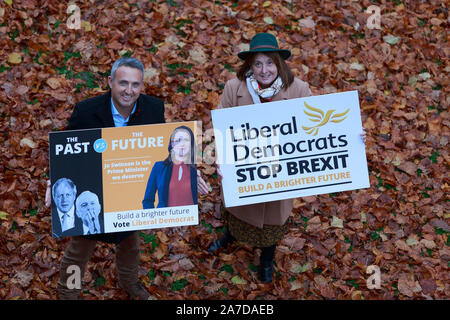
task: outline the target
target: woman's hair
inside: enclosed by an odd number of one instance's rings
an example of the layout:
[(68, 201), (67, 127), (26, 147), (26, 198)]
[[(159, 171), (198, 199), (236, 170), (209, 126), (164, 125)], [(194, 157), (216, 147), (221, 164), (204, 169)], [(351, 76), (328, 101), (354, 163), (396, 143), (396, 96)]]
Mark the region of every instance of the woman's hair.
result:
[(242, 81), (246, 81), (246, 76), (248, 72), (251, 68), (254, 62), (255, 58), (258, 53), (262, 53), (270, 57), (275, 64), (278, 70), (278, 74), (281, 78), (283, 84), (282, 88), (288, 88), (292, 84), (294, 80), (294, 76), (292, 72), (278, 52), (257, 52), (255, 53), (249, 54), (239, 69), (237, 73), (237, 78)]
[(190, 163), (187, 165), (195, 165), (195, 154), (196, 156), (195, 147), (195, 142), (194, 135), (192, 131), (189, 127), (185, 126), (182, 126), (175, 128), (170, 137), (168, 148), (169, 154), (167, 158), (165, 159), (163, 163), (167, 166), (173, 164), (171, 152), (173, 148), (173, 139), (177, 131), (184, 130), (188, 132), (190, 137), (191, 142), (190, 149)]

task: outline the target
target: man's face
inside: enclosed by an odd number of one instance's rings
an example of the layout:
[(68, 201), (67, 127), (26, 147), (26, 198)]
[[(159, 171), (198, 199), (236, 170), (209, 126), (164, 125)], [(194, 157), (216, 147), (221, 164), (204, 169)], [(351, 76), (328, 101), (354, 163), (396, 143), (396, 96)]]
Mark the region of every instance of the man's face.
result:
[(76, 196), (74, 191), (70, 186), (65, 183), (61, 183), (56, 190), (56, 194), (54, 198), (57, 207), (61, 212), (66, 213), (72, 208), (74, 204), (75, 196)]
[(120, 66), (116, 71), (114, 80), (112, 80), (110, 76), (108, 79), (109, 85), (111, 89), (112, 99), (115, 106), (119, 112), (123, 110), (127, 111), (131, 111), (135, 103), (138, 98), (143, 87), (143, 76), (142, 72), (138, 69), (125, 66)]
[(77, 207), (77, 209), (80, 215), (85, 218), (91, 220), (95, 217), (99, 215), (101, 209), (97, 197), (93, 194), (86, 194), (80, 202), (79, 207)]

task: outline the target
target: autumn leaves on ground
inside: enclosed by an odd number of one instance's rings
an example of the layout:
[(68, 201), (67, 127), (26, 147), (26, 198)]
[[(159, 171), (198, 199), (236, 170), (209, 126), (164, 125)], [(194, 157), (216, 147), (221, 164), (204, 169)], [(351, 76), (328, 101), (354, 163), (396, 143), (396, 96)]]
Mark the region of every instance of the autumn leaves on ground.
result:
[[(135, 56), (145, 64), (146, 93), (165, 100), (167, 121), (202, 120), (204, 130), (211, 128), (210, 110), (216, 107), (226, 81), (233, 77), (239, 62), (236, 54), (246, 48), (256, 32), (270, 32), (276, 35), (282, 48), (291, 49), (293, 56), (288, 62), (297, 76), (309, 83), (314, 94), (358, 90), (363, 124), (367, 132), (366, 148), (371, 186), (367, 189), (296, 199), (289, 232), (277, 248), (274, 283), (263, 285), (257, 281), (258, 252), (244, 245), (237, 245), (217, 256), (208, 255), (207, 246), (221, 234), (224, 223), (214, 217), (214, 205), (220, 199), (216, 168), (204, 163), (199, 166), (213, 191), (199, 200), (200, 225), (141, 232), (142, 248), (140, 278), (155, 299), (447, 299), (450, 293), (449, 278), (450, 239), (448, 190), (449, 186), (449, 124), (448, 99), (449, 76), (448, 13), (443, 1), (394, 1), (332, 1), (296, 0), (247, 1), (173, 0), (77, 1), (81, 20), (80, 29), (69, 29), (66, 1), (1, 0), (0, 5), (0, 124), (1, 128), (0, 199), (0, 299), (55, 299), (59, 264), (68, 239), (57, 241), (51, 237), (50, 210), (43, 204), (48, 173), (48, 132), (63, 129), (75, 103), (108, 90), (106, 79), (112, 62), (121, 56)], [(118, 287), (112, 245), (98, 245), (83, 280), (83, 298), (88, 299), (126, 299)], [(367, 268), (377, 264), (381, 273), (381, 289), (367, 289)], [(370, 13), (365, 13), (372, 4), (380, 8), (381, 20), (378, 29), (369, 24)], [(211, 139), (205, 136), (203, 148), (211, 147)]]

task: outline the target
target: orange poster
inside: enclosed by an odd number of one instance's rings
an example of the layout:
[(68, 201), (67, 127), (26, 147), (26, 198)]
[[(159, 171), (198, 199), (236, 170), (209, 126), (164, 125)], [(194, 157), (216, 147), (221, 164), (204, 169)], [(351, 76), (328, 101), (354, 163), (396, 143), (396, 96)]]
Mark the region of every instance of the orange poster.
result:
[(50, 172), (52, 184), (52, 197), (53, 201), (52, 214), (53, 235), (56, 237), (169, 227), (198, 224), (196, 159), (200, 133), (200, 122), (187, 122), (150, 125), (56, 132), (50, 133)]

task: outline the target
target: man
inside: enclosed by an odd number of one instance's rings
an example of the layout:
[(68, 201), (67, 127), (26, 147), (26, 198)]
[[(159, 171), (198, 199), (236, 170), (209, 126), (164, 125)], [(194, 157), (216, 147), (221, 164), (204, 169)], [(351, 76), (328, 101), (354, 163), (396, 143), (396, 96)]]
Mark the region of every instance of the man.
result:
[(101, 210), (101, 206), (99, 202), (98, 197), (96, 194), (89, 191), (85, 191), (80, 194), (76, 200), (76, 212), (78, 217), (82, 220), (83, 224), (83, 234), (86, 235), (91, 234), (102, 233), (103, 229), (99, 219), (99, 217)]
[[(144, 68), (141, 62), (134, 58), (121, 58), (114, 63), (108, 81), (111, 90), (106, 94), (85, 100), (77, 104), (69, 120), (67, 130), (100, 128), (165, 123), (163, 101), (140, 93), (144, 86), (143, 78), (144, 74)], [(72, 237), (67, 247), (61, 263), (58, 290), (60, 299), (77, 299), (81, 289), (68, 289), (67, 281), (71, 274), (67, 273), (67, 269), (72, 265), (78, 265), (83, 276), (88, 261), (94, 250), (97, 241), (101, 241), (116, 244), (116, 264), (120, 287), (124, 289), (131, 298), (148, 299), (149, 295), (138, 279), (138, 272), (140, 259), (139, 252), (139, 238), (137, 231), (123, 232)]]
[(77, 234), (82, 228), (82, 222), (75, 213), (75, 206), (74, 204), (77, 192), (76, 187), (72, 180), (65, 178), (60, 178), (55, 183), (52, 189), (53, 199), (56, 207), (53, 207), (52, 212), (52, 231), (55, 238)]

